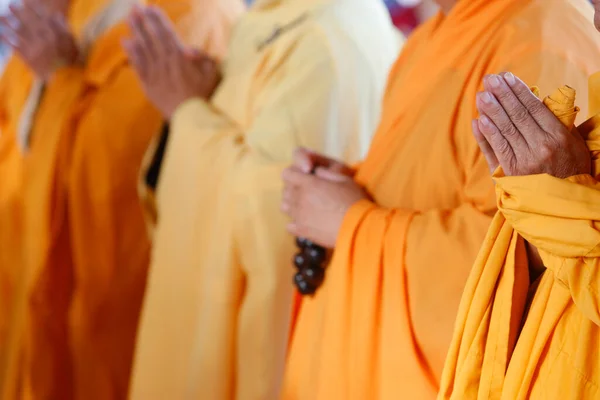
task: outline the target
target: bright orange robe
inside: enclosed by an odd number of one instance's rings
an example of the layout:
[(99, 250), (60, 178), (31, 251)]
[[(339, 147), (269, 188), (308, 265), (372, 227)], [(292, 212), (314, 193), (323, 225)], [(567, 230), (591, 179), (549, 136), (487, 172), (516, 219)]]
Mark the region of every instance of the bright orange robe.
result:
[[(596, 399), (600, 394), (600, 250), (600, 214), (597, 205), (600, 201), (600, 153), (600, 114), (579, 126), (579, 131), (587, 141), (593, 160), (593, 176), (581, 175), (562, 180), (546, 175), (505, 177), (500, 168), (495, 174), (499, 211), (493, 222), (471, 274), (462, 300), (453, 341), (444, 372), (439, 399), (503, 399), (507, 400), (536, 399), (577, 400)], [(567, 127), (573, 127), (575, 90), (563, 88), (544, 101)], [(537, 247), (546, 267), (542, 276), (531, 283), (523, 237)], [(596, 75), (589, 90), (598, 93), (597, 80), (600, 75)], [(597, 106), (596, 96), (590, 96), (592, 106)]]
[[(367, 188), (374, 201), (362, 201), (352, 207), (345, 218), (323, 286), (314, 298), (306, 298), (302, 303), (289, 358), (284, 391), (284, 399), (435, 399), (458, 307), (467, 277), (495, 210), (493, 186), (485, 163), (472, 136), (471, 121), (476, 115), (475, 98), (485, 74), (510, 70), (530, 82), (540, 82), (543, 87), (557, 87), (566, 81), (585, 92), (587, 76), (600, 65), (600, 42), (589, 19), (591, 11), (585, 1), (557, 0), (461, 0), (447, 16), (438, 15), (416, 31), (410, 39), (390, 76), (382, 120), (369, 154), (357, 171), (356, 180)], [(580, 9), (590, 10), (585, 16)]]
[[(83, 65), (60, 69), (46, 87), (34, 117), (30, 138), (24, 157), (23, 202), (23, 262), (7, 268), (16, 271), (15, 276), (3, 281), (15, 292), (5, 314), (12, 320), (6, 341), (8, 352), (5, 362), (9, 369), (2, 385), (3, 399), (27, 398), (42, 399), (118, 399), (126, 397), (139, 311), (143, 294), (149, 255), (149, 246), (136, 189), (138, 172), (142, 157), (151, 138), (158, 133), (162, 122), (160, 114), (146, 99), (121, 47), (121, 40), (128, 35), (124, 19), (132, 3), (81, 0), (73, 2), (70, 9), (70, 24), (85, 49), (86, 58)], [(195, 37), (216, 56), (222, 56), (229, 29), (235, 17), (243, 8), (238, 1), (236, 7), (222, 8), (211, 2), (199, 3), (207, 9), (190, 11), (190, 0), (176, 1), (152, 1), (165, 9), (171, 18), (193, 29), (199, 23), (201, 35)], [(16, 110), (12, 117), (18, 118), (23, 110)]]
[(23, 160), (22, 154), (18, 147), (16, 135), (19, 112), (23, 107), (30, 89), (33, 77), (29, 70), (20, 59), (13, 57), (8, 61), (0, 82), (0, 395), (9, 352), (8, 339), (13, 316), (12, 310), (15, 291), (14, 283), (19, 271), (18, 266), (22, 265), (21, 238), (22, 234), (20, 220), (21, 212)]

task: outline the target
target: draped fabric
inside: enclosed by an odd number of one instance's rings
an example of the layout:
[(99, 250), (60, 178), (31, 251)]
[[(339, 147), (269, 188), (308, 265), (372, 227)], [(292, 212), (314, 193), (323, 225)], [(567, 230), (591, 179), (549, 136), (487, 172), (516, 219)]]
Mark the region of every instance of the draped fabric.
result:
[[(600, 169), (600, 119), (597, 115), (577, 128), (587, 141), (593, 160), (593, 176), (581, 175), (562, 180), (546, 175), (506, 177), (500, 168), (494, 175), (499, 209), (473, 268), (461, 304), (453, 341), (444, 372), (439, 399), (555, 399), (568, 400), (597, 398), (600, 393), (600, 300), (598, 289), (600, 282), (600, 214), (597, 205), (600, 200), (600, 185), (597, 180)], [(573, 126), (575, 91), (564, 87), (544, 101), (568, 128)], [(538, 248), (546, 269), (537, 282), (530, 282), (523, 238)], [(591, 92), (600, 89), (592, 86)]]
[[(124, 20), (135, 1), (80, 1), (71, 3), (69, 21), (84, 56), (79, 64), (58, 70), (40, 94), (24, 119), (25, 101), (8, 93), (2, 106), (10, 130), (6, 131), (7, 154), (14, 158), (13, 165), (2, 161), (0, 168), (18, 179), (18, 186), (8, 193), (10, 201), (0, 204), (2, 214), (12, 212), (11, 227), (0, 221), (0, 232), (11, 229), (21, 233), (18, 241), (9, 237), (0, 244), (17, 263), (0, 265), (2, 285), (8, 288), (0, 319), (9, 321), (2, 337), (0, 366), (6, 366), (0, 384), (3, 399), (122, 399), (127, 395), (134, 342), (149, 256), (149, 246), (136, 190), (137, 174), (145, 148), (162, 124), (161, 116), (146, 99), (121, 47), (121, 40), (128, 35)], [(222, 10), (214, 6), (201, 15), (211, 28), (207, 34), (225, 37), (236, 15), (227, 17), (217, 14)], [(190, 12), (192, 4), (188, 1), (158, 3), (175, 22)], [(27, 134), (19, 149), (16, 144), (20, 133)], [(225, 50), (216, 46), (211, 49), (221, 57)]]
[[(173, 116), (155, 195), (157, 216), (153, 233), (152, 262), (138, 339), (131, 395), (132, 399), (276, 399), (280, 391), (290, 326), (294, 241), (285, 231), (286, 219), (280, 211), (282, 170), (290, 163), (294, 147), (304, 146), (350, 162), (363, 157), (380, 114), (380, 101), (388, 71), (401, 45), (384, 6), (369, 0), (259, 0), (237, 24), (223, 68), (223, 81), (209, 102), (195, 98), (181, 105)], [(154, 191), (146, 189), (147, 200)]]
[[(600, 42), (589, 19), (591, 11), (586, 1), (508, 0), (460, 0), (448, 15), (439, 14), (414, 32), (389, 77), (382, 119), (366, 159), (358, 167), (355, 180), (367, 189), (373, 200), (359, 202), (350, 209), (343, 223), (323, 285), (313, 298), (303, 298), (292, 341), (284, 388), (284, 399), (432, 399), (436, 397), (442, 368), (451, 341), (454, 323), (465, 283), (496, 208), (494, 190), (487, 166), (472, 135), (471, 122), (476, 116), (475, 98), (485, 74), (510, 70), (530, 82), (541, 82), (542, 87), (557, 87), (566, 81), (578, 89), (585, 86), (586, 78), (600, 63)], [(580, 12), (581, 6), (589, 11), (589, 15)]]

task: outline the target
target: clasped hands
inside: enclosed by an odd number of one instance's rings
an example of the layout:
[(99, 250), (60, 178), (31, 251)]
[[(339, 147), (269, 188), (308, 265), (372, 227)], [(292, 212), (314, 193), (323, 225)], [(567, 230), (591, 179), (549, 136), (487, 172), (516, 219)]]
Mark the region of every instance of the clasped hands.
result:
[(354, 171), (348, 166), (343, 163), (310, 151), (306, 149), (300, 148), (295, 151), (293, 164), (283, 172), (284, 189), (281, 210), (293, 220), (288, 225), (287, 229), (293, 236), (306, 238), (326, 248), (334, 248), (345, 216), (351, 206), (361, 200), (370, 198), (365, 190), (353, 180)]
[(32, 2), (27, 1), (20, 5), (10, 5), (7, 14), (0, 16), (0, 39), (12, 48), (23, 60), (35, 74), (39, 78), (45, 81), (50, 79), (56, 69), (62, 66), (74, 64), (78, 59), (79, 51), (74, 37), (66, 21), (63, 10), (53, 4), (31, 4)]
[(144, 7), (136, 6), (128, 20), (132, 35), (131, 39), (123, 40), (123, 46), (148, 98), (162, 113), (166, 120), (170, 118), (179, 105), (192, 98), (210, 99), (219, 84), (221, 77), (216, 61), (201, 51), (192, 48), (184, 44), (178, 36), (172, 24), (161, 10), (156, 7)]
[[(487, 76), (484, 80), (484, 92), (478, 93), (476, 103), (480, 116), (473, 123), (473, 134), (492, 172), (500, 165), (507, 176), (546, 174), (560, 178), (567, 178), (572, 176), (591, 173), (591, 157), (585, 142), (576, 130), (565, 127), (557, 118), (531, 91), (527, 85), (511, 73)], [(541, 271), (545, 268), (538, 251), (533, 245), (526, 243), (530, 267), (534, 271)]]

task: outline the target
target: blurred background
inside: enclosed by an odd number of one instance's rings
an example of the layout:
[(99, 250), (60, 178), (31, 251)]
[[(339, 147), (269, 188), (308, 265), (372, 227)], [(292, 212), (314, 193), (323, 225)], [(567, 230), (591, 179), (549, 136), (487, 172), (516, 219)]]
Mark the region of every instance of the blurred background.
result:
[[(377, 0), (384, 1), (390, 12), (394, 24), (404, 33), (408, 35), (419, 23), (435, 12), (436, 8), (432, 0)], [(0, 72), (4, 65), (8, 55), (8, 48), (2, 43), (0, 43)], [(7, 8), (9, 4), (18, 2), (20, 0), (0, 0), (0, 12), (2, 12)], [(254, 0), (246, 0), (246, 4), (251, 4)]]

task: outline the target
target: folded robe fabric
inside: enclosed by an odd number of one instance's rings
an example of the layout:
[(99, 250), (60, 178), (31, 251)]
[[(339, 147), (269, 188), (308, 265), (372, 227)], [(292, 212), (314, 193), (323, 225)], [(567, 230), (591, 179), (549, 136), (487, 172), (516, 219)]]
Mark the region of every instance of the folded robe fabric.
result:
[[(600, 183), (590, 175), (575, 176), (564, 180), (545, 175), (505, 177), (500, 169), (495, 174), (499, 213), (495, 217), (469, 279), (461, 304), (453, 341), (444, 371), (439, 399), (501, 399), (506, 400), (529, 399), (596, 399), (600, 394), (600, 304)], [(544, 101), (566, 127), (572, 127), (576, 113), (574, 90), (564, 86)], [(600, 117), (595, 116), (578, 128), (586, 140), (592, 155), (594, 177), (600, 172)], [(523, 238), (537, 247), (547, 269), (537, 282), (529, 282), (528, 264)]]

